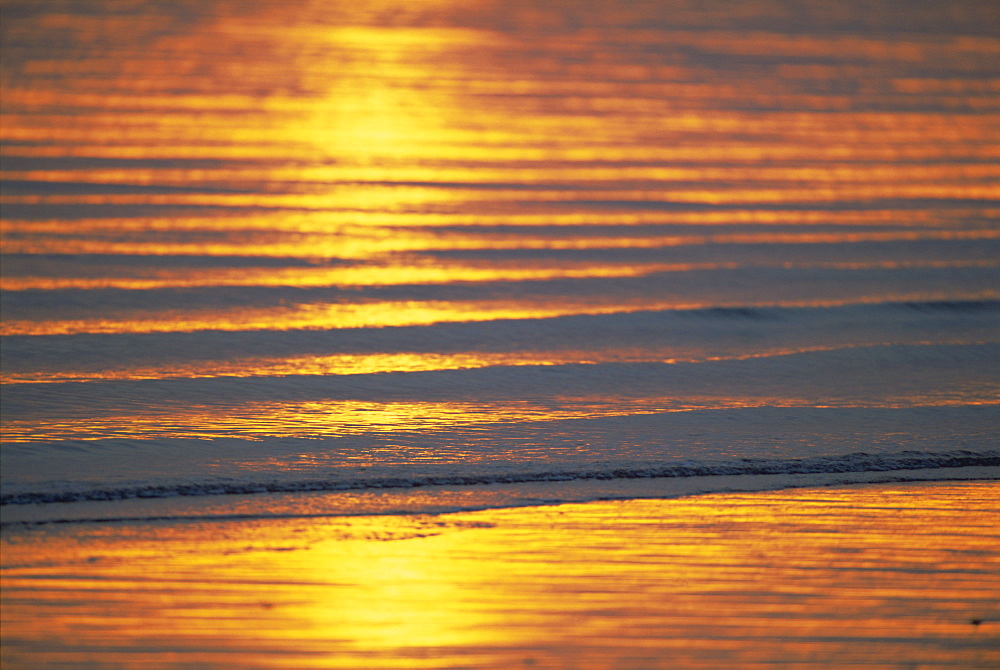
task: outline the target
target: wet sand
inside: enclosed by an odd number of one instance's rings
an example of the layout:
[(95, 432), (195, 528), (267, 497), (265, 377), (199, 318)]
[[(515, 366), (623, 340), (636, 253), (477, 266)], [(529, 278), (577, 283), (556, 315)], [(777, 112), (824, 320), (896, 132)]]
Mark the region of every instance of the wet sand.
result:
[(3, 668), (514, 668), (693, 668), (746, 667), (985, 668), (1000, 665), (1000, 482), (882, 484), (502, 509), (436, 515), (185, 518), (148, 522), (5, 524), (3, 532)]

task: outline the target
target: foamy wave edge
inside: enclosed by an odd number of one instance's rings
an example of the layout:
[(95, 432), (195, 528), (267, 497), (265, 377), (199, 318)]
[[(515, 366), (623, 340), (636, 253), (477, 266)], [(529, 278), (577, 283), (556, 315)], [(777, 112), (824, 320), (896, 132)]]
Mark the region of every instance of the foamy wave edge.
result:
[(529, 472), (406, 476), (342, 480), (227, 481), (92, 489), (75, 491), (31, 492), (0, 495), (0, 506), (12, 505), (127, 500), (131, 499), (281, 493), (353, 491), (438, 486), (468, 486), (587, 480), (615, 480), (720, 476), (826, 474), (974, 467), (1000, 466), (1000, 449), (981, 452), (959, 450), (941, 453), (908, 451), (885, 455), (860, 452), (850, 454), (799, 459), (743, 459), (721, 462), (686, 461), (667, 464), (644, 464), (633, 467), (616, 467), (604, 469), (564, 469)]

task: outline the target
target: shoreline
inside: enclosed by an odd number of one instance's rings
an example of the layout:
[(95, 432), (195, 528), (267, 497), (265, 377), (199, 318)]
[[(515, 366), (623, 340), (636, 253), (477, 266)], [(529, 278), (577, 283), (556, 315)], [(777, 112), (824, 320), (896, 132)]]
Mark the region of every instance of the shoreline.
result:
[(285, 667), (305, 668), (716, 667), (814, 666), (979, 668), (1000, 661), (1000, 549), (995, 541), (1000, 511), (1000, 481), (865, 484), (659, 499), (637, 499), (433, 514), (235, 519), (213, 518), (26, 526), (4, 532), (3, 667), (148, 667), (160, 668)]
[(599, 480), (589, 479), (472, 485), (446, 485), (360, 490), (234, 494), (48, 503), (9, 504), (0, 507), (0, 529), (39, 524), (167, 520), (190, 518), (230, 518), (235, 519), (388, 515), (441, 514), (511, 508), (547, 506), (610, 500), (665, 499), (726, 493), (750, 493), (805, 488), (905, 482), (934, 482), (1000, 480), (1000, 465), (901, 470), (825, 473), (632, 478)]

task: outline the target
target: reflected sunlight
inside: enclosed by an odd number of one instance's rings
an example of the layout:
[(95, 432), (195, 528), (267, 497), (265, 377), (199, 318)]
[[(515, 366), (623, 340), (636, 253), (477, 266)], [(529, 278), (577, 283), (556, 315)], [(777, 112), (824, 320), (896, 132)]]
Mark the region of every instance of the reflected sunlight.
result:
[[(10, 444), (65, 440), (134, 439), (138, 431), (144, 440), (169, 439), (223, 439), (236, 437), (256, 441), (271, 438), (333, 438), (419, 433), (428, 438), (438, 433), (443, 435), (469, 427), (492, 427), (531, 422), (553, 422), (611, 417), (632, 417), (694, 411), (763, 408), (838, 408), (903, 409), (917, 405), (925, 408), (1000, 407), (1000, 385), (971, 384), (967, 387), (899, 393), (876, 399), (862, 395), (826, 398), (818, 404), (814, 397), (758, 394), (741, 396), (692, 393), (677, 395), (549, 396), (543, 401), (509, 399), (462, 401), (331, 400), (234, 403), (163, 408), (128, 414), (103, 415), (95, 410), (90, 417), (64, 420), (52, 415), (41, 423), (35, 420), (7, 420), (4, 424), (4, 442)], [(438, 445), (433, 451), (398, 444), (379, 456), (378, 460), (404, 463), (408, 461), (467, 462), (494, 458), (489, 454), (476, 456), (457, 443), (446, 448)], [(282, 458), (243, 462), (243, 467), (269, 472), (298, 469), (300, 465)], [(373, 453), (363, 450), (348, 456), (329, 445), (329, 461), (369, 462)], [(310, 469), (324, 457), (312, 457), (303, 467)], [(521, 453), (529, 453), (528, 445), (520, 446)]]
[[(814, 665), (999, 667), (1000, 561), (997, 550), (996, 418), (1000, 403), (1000, 42), (997, 9), (985, 2), (642, 0), (3, 0), (0, 118), (3, 469), (0, 473), (2, 666), (15, 670), (49, 667), (322, 668), (743, 668)], [(921, 477), (960, 483), (874, 485)]]
[[(305, 517), (261, 518), (248, 522), (191, 519), (148, 525), (79, 526), (72, 534), (35, 531), (16, 544), (5, 542), (4, 590), (31, 594), (49, 615), (43, 619), (26, 616), (27, 600), (9, 602), (9, 625), (17, 634), (71, 636), (84, 651), (112, 643), (151, 649), (168, 642), (189, 661), (209, 667), (265, 664), (269, 667), (516, 667), (524, 663), (581, 667), (661, 666), (664, 659), (688, 668), (805, 662), (819, 654), (855, 664), (881, 659), (948, 663), (953, 645), (963, 645), (966, 659), (988, 665), (997, 654), (985, 650), (998, 599), (994, 482), (795, 490), (756, 495), (728, 494), (673, 500), (638, 500), (448, 514), (327, 518), (313, 515), (319, 500), (304, 503)], [(17, 565), (22, 555), (48, 560)], [(81, 587), (91, 594), (85, 602), (73, 596)]]

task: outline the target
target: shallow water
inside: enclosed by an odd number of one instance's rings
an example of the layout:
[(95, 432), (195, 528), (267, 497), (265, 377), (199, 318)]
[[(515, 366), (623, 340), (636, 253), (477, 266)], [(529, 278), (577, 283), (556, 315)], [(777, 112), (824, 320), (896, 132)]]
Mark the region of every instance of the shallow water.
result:
[(231, 518), (165, 520), (149, 523), (51, 524), (3, 534), (4, 668), (530, 668), (704, 668), (853, 667), (874, 669), (995, 667), (1000, 658), (1000, 557), (996, 541), (998, 483), (961, 482), (794, 490), (751, 495), (717, 494), (678, 500), (638, 500), (492, 510), (460, 514), (345, 517), (298, 515), (235, 521)]
[(1000, 201), (1000, 13), (989, 3), (750, 3), (508, 2), (365, 3), (173, 2), (4, 3), (2, 85), (3, 233), (3, 504), (235, 493), (381, 489), (385, 487), (578, 480), (582, 485), (620, 478), (856, 472), (999, 465)]

